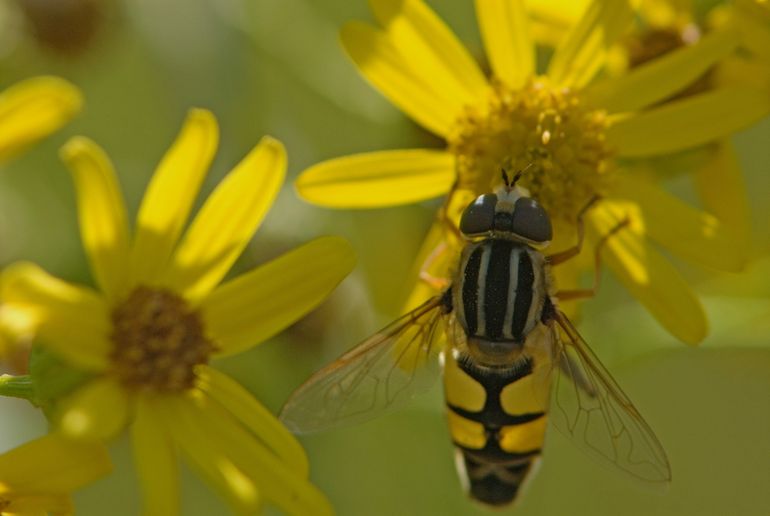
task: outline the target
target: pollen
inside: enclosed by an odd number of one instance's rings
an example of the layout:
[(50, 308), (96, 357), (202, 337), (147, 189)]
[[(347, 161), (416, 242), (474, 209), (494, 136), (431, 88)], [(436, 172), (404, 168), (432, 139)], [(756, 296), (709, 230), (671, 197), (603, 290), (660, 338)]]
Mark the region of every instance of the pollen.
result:
[(537, 77), (520, 89), (511, 89), (499, 82), (494, 82), (485, 101), (476, 106), (468, 107), (457, 122), (449, 139), (449, 149), (455, 155), (458, 177), (456, 188), (470, 191), (477, 195), (492, 190), (500, 184), (501, 166), (523, 172), (520, 184), (528, 189), (532, 197), (538, 200), (555, 220), (573, 224), (578, 213), (595, 195), (601, 195), (606, 192), (611, 171), (612, 155), (605, 142), (606, 118), (604, 111), (590, 108), (574, 90), (552, 87), (545, 77)]
[(139, 390), (146, 389), (164, 392), (179, 392), (191, 388), (195, 383), (195, 366), (208, 363), (210, 355), (215, 349), (214, 343), (205, 336), (203, 324), (198, 313), (190, 309), (182, 298), (170, 291), (139, 286), (112, 313), (113, 330), (111, 337), (113, 348), (110, 356), (114, 372), (126, 387)]

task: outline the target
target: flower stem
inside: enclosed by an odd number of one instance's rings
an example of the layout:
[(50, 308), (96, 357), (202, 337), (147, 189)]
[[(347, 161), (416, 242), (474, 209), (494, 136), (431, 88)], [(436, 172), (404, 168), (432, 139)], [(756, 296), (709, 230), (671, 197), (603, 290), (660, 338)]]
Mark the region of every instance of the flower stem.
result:
[(4, 374), (0, 376), (0, 395), (25, 399), (29, 401), (33, 401), (35, 394), (33, 381), (29, 375), (14, 376), (12, 375)]

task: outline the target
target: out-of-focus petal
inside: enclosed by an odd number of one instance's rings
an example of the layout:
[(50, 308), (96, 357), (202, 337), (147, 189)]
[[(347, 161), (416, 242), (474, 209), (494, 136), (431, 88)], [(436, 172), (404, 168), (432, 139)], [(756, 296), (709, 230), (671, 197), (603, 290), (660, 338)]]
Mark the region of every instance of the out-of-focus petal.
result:
[(216, 119), (211, 112), (201, 109), (193, 109), (189, 113), (183, 127), (176, 140), (161, 160), (147, 188), (137, 217), (136, 232), (131, 253), (131, 283), (155, 283), (167, 265), (217, 148), (219, 135)]
[(169, 269), (162, 279), (162, 283), (182, 295), (193, 304), (211, 291), (221, 280), (248, 243), (269, 210), (283, 183), (286, 169), (286, 153), (282, 143), (266, 136), (221, 182), (207, 200), (192, 223), (174, 255)]
[(244, 388), (234, 380), (210, 367), (202, 367), (199, 374), (198, 386), (216, 402), (220, 405), (237, 419), (290, 467), (306, 477), (309, 473), (309, 465), (306, 453), (298, 441), (278, 419)]
[(212, 292), (201, 304), (201, 311), (208, 330), (225, 355), (240, 352), (267, 339), (297, 320), (315, 307), (341, 282), (354, 266), (355, 256), (349, 243), (338, 237), (322, 237), (308, 243), (266, 264), (223, 284)]
[(676, 93), (692, 83), (716, 63), (734, 50), (739, 40), (738, 33), (731, 25), (708, 34), (696, 44), (673, 51), (638, 67), (619, 77), (609, 78), (589, 87), (585, 93), (589, 102), (610, 112), (634, 111), (651, 105)]
[(127, 391), (111, 377), (101, 377), (88, 382), (64, 400), (60, 409), (58, 420), (58, 427), (65, 435), (74, 439), (84, 439), (94, 441), (108, 440), (117, 435), (125, 425), (129, 415), (129, 401)]
[(161, 418), (156, 411), (162, 410), (162, 404), (155, 400), (146, 399), (142, 397), (137, 401), (134, 420), (131, 426), (134, 462), (141, 489), (144, 509), (143, 514), (150, 516), (173, 516), (180, 513), (179, 471), (174, 446), (161, 422)]
[(82, 94), (75, 86), (60, 78), (43, 76), (30, 79), (17, 83), (0, 93), (0, 162), (4, 161), (38, 140), (54, 132), (70, 120), (82, 108)]
[[(220, 450), (221, 455), (233, 464), (231, 469), (223, 471), (226, 477), (233, 479), (240, 478), (237, 483), (242, 483), (239, 473), (252, 482), (265, 499), (287, 513), (298, 515), (325, 515), (333, 513), (329, 503), (320, 491), (308, 481), (306, 477), (281, 460), (240, 424), (219, 407), (204, 396), (195, 399), (193, 403), (179, 404), (180, 411), (194, 428), (209, 439), (208, 447)], [(187, 454), (197, 453), (182, 445), (183, 451)], [(193, 431), (179, 429), (176, 433)]]
[(0, 484), (13, 491), (32, 493), (49, 493), (54, 494), (67, 493), (86, 485), (109, 473), (112, 467), (106, 448), (100, 444), (70, 440), (58, 434), (53, 433), (26, 443), (0, 455), (0, 470), (2, 474)]
[(547, 75), (556, 85), (580, 88), (589, 82), (605, 62), (607, 51), (625, 31), (632, 19), (633, 14), (630, 6), (626, 0), (615, 0), (611, 1), (596, 1), (591, 3), (578, 23), (574, 26), (556, 50), (549, 64)]
[[(157, 413), (162, 419), (162, 424), (173, 440), (175, 446), (199, 473), (227, 499), (236, 514), (257, 514), (262, 506), (260, 490), (256, 482), (236, 466), (235, 459), (227, 454), (224, 443), (219, 442), (218, 438), (207, 432), (200, 423), (202, 418), (200, 409), (195, 406), (195, 400), (204, 394), (200, 392), (193, 392), (186, 398), (170, 397), (165, 400)], [(207, 414), (208, 418), (214, 414)]]
[(630, 116), (618, 115), (610, 118), (610, 125), (607, 130), (607, 141), (621, 157), (644, 157), (676, 152), (712, 142), (728, 136), (764, 118), (770, 111), (770, 92), (746, 88), (724, 88), (690, 97)]
[(61, 150), (61, 155), (71, 172), (77, 195), (79, 223), (82, 241), (90, 262), (95, 280), (108, 299), (113, 300), (121, 294), (121, 288), (125, 280), (128, 262), (129, 236), (127, 216), (122, 194), (111, 162), (102, 149), (89, 139), (82, 137), (77, 137), (70, 140)]
[(28, 313), (42, 342), (58, 354), (77, 366), (90, 370), (103, 370), (107, 367), (108, 355), (111, 346), (108, 337), (110, 333), (110, 319), (107, 306), (103, 298), (93, 291), (84, 287), (72, 285), (50, 275), (36, 265), (28, 262), (18, 262), (5, 269), (3, 275), (1, 299), (12, 309)]

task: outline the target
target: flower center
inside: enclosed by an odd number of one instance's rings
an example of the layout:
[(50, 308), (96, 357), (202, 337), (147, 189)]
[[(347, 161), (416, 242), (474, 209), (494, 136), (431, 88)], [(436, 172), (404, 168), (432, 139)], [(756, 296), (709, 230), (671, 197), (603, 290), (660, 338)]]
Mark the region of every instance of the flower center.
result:
[(480, 105), (469, 107), (456, 124), (449, 138), (449, 149), (456, 157), (458, 180), (456, 188), (471, 191), (475, 196), (490, 191), (501, 183), (501, 167), (506, 166), (515, 171), (524, 170), (520, 184), (529, 189), (531, 196), (539, 201), (554, 220), (573, 223), (579, 211), (596, 195), (606, 193), (611, 162), (611, 154), (605, 142), (606, 117), (604, 111), (592, 109), (571, 89), (552, 87), (546, 78), (539, 77), (529, 81), (523, 88), (514, 90), (498, 82), (493, 84), (486, 102)]
[(112, 315), (113, 331), (111, 337), (114, 346), (110, 356), (114, 371), (125, 386), (136, 389), (149, 389), (166, 392), (177, 392), (192, 388), (195, 380), (194, 366), (207, 363), (210, 355), (215, 349), (214, 343), (205, 336), (201, 320), (197, 312), (190, 310), (185, 301), (171, 291), (140, 286), (133, 290), (126, 300), (114, 309)]

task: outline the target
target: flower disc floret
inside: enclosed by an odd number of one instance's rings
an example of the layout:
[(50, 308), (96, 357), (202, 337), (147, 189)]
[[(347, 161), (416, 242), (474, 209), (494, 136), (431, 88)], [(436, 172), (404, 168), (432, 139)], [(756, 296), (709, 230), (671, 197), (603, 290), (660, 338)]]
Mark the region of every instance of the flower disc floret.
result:
[(193, 387), (196, 379), (195, 366), (208, 363), (211, 354), (216, 348), (212, 340), (206, 337), (201, 319), (198, 313), (190, 309), (184, 299), (168, 290), (139, 286), (133, 290), (126, 300), (115, 308), (112, 314), (113, 331), (111, 337), (114, 347), (110, 355), (114, 372), (125, 386), (136, 389), (151, 389), (164, 392), (179, 392)]
[(458, 121), (449, 139), (449, 149), (456, 157), (459, 188), (469, 190), (477, 194), (493, 190), (500, 182), (500, 164), (508, 164), (511, 169), (524, 171), (521, 182), (554, 218), (572, 222), (581, 208), (593, 197), (605, 193), (611, 170), (611, 152), (605, 141), (606, 117), (604, 111), (591, 109), (574, 90), (564, 87), (553, 87), (545, 77), (530, 80), (522, 89), (512, 89), (497, 80), (492, 84), (489, 95), (482, 104), (468, 108)]

